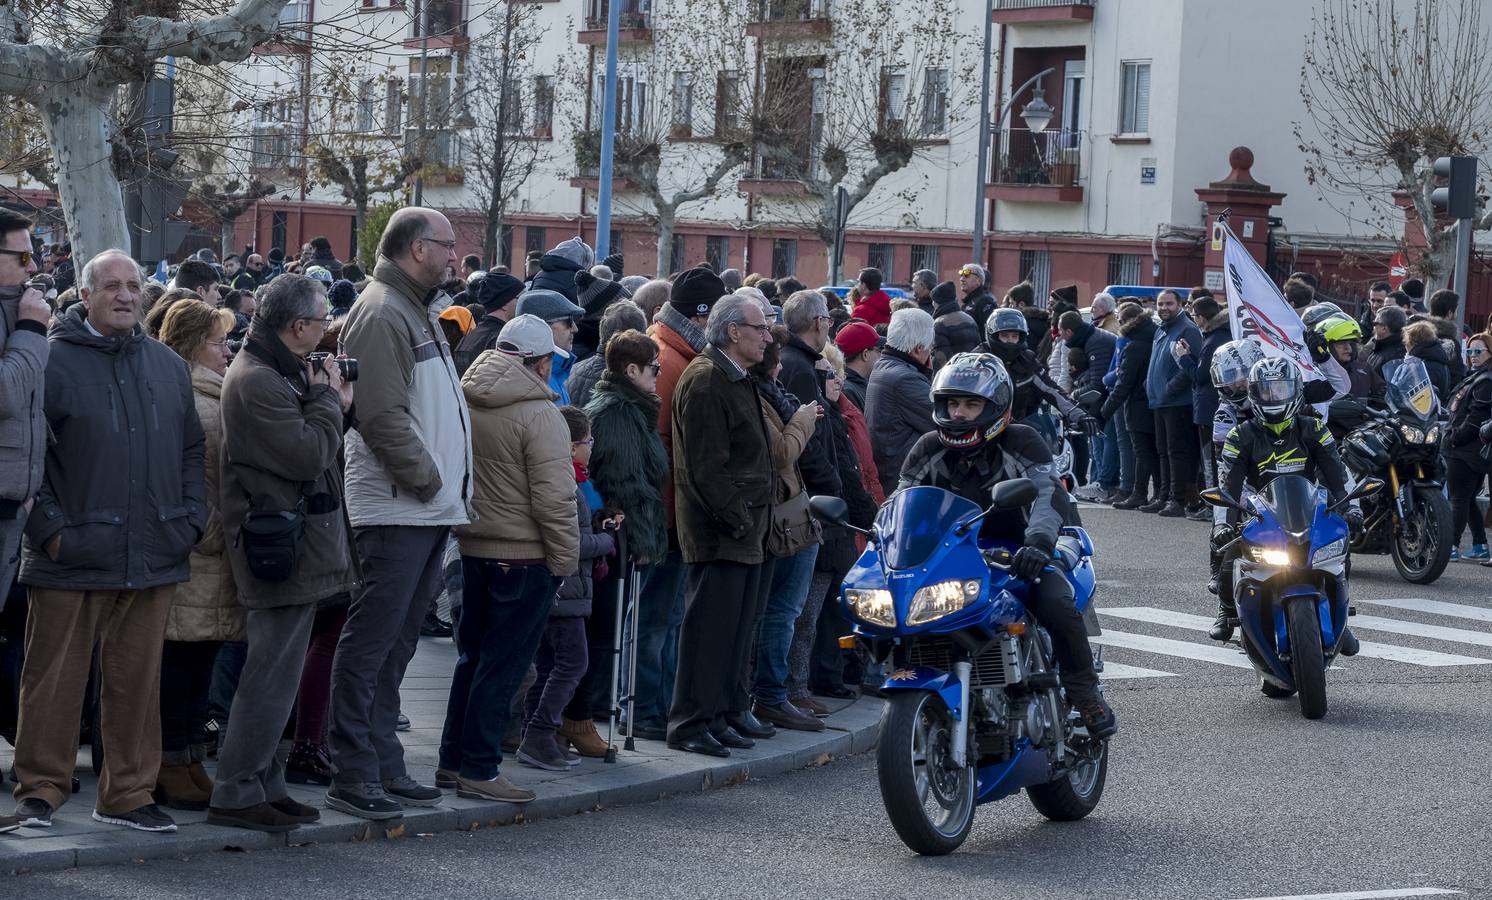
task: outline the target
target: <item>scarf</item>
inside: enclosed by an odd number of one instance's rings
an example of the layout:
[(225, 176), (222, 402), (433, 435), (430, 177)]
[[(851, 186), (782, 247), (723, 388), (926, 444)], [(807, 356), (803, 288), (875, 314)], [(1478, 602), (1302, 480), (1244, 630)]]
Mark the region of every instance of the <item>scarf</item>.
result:
[(697, 354), (703, 351), (707, 343), (704, 331), (688, 317), (679, 312), (668, 304), (663, 304), (655, 315), (655, 320), (672, 330), (687, 342)]
[(572, 458), (572, 464), (577, 484), (583, 484), (589, 481), (588, 469), (586, 465)]

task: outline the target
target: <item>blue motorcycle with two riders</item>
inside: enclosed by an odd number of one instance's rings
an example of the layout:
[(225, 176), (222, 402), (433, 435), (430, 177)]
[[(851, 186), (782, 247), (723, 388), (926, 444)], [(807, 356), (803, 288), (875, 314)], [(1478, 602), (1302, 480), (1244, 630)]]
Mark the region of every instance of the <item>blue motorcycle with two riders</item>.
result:
[[(937, 855), (957, 850), (971, 831), (975, 806), (1024, 790), (1038, 811), (1052, 820), (1080, 820), (1095, 808), (1103, 792), (1115, 717), (1103, 699), (1083, 614), (1093, 602), (1096, 587), (1091, 539), (1073, 520), (1069, 500), (1058, 482), (1049, 446), (1033, 429), (1010, 422), (1012, 383), (1002, 363), (991, 354), (958, 354), (935, 376), (932, 391), (937, 429), (914, 445), (903, 468), (900, 486), (875, 517), (866, 550), (845, 578), (840, 601), (858, 641), (891, 671), (881, 688), (888, 697), (876, 759), (881, 793), (891, 823), (902, 840), (918, 854)], [(846, 504), (835, 497), (814, 497), (810, 505), (821, 519), (845, 525)]]
[(1227, 642), (1239, 627), (1241, 646), (1259, 676), (1263, 694), (1283, 699), (1298, 694), (1301, 714), (1308, 719), (1320, 719), (1327, 712), (1326, 671), (1336, 657), (1356, 655), (1358, 643), (1347, 625), (1351, 610), (1347, 583), (1350, 531), (1362, 528), (1363, 518), (1353, 501), (1376, 494), (1384, 485), (1380, 479), (1366, 478), (1349, 490), (1349, 476), (1331, 432), (1319, 418), (1302, 413), (1303, 385), (1299, 369), (1287, 359), (1263, 358), (1253, 364), (1248, 375), (1249, 413), (1228, 433), (1219, 457), (1218, 487), (1201, 491), (1201, 497), (1220, 512), (1213, 536), (1213, 551), (1219, 555), (1219, 615), (1210, 634), (1216, 640)]

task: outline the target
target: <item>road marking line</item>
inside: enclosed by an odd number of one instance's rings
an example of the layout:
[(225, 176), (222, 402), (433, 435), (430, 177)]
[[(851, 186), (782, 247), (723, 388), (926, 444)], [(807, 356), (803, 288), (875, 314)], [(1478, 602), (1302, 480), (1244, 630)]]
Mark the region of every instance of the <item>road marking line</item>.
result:
[(1361, 604), (1383, 606), (1409, 611), (1419, 612), (1487, 623), (1492, 623), (1492, 609), (1421, 598), (1402, 598), (1367, 600), (1353, 598), (1353, 604)]
[[(1360, 656), (1429, 667), (1440, 667), (1466, 665), (1492, 665), (1492, 660), (1360, 640)], [(1099, 614), (1120, 618), (1205, 632), (1211, 628), (1213, 620), (1203, 616), (1150, 607), (1105, 607)], [(1371, 617), (1355, 617), (1352, 622), (1356, 626), (1358, 618), (1374, 619)], [(1394, 620), (1375, 620), (1387, 623)]]
[(1123, 679), (1163, 677), (1174, 677), (1175, 673), (1116, 663), (1105, 662), (1101, 676), (1104, 681)]
[(1492, 648), (1492, 633), (1372, 616), (1360, 615), (1351, 618), (1351, 626), (1372, 631), (1383, 631), (1441, 640), (1456, 643), (1463, 643)]
[(1250, 669), (1254, 668), (1239, 651), (1152, 636), (1106, 630), (1102, 635), (1090, 638), (1090, 642), (1164, 655), (1215, 663), (1236, 668)]
[(1429, 887), (1326, 893), (1253, 898), (1243, 898), (1243, 900), (1388, 900), (1388, 898), (1412, 898), (1433, 896), (1464, 895), (1462, 891)]

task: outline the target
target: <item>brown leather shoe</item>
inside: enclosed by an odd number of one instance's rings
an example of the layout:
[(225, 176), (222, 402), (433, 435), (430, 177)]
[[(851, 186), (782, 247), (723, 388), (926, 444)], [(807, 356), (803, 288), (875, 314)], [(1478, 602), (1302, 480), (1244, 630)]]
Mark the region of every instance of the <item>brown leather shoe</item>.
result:
[(270, 806), (301, 823), (306, 823), (318, 821), (321, 814), (319, 809), (299, 802), (287, 796), (277, 800), (268, 801)]
[(189, 765), (162, 765), (159, 770), (153, 798), (159, 805), (178, 810), (197, 811), (208, 809), (212, 793), (199, 787), (191, 774)]
[(794, 698), (789, 702), (794, 706), (815, 717), (827, 717), (831, 712), (827, 706), (812, 697), (804, 697), (802, 698)]
[(212, 777), (208, 775), (201, 762), (193, 762), (187, 768), (193, 782), (200, 789), (205, 792), (210, 796), (214, 788), (214, 783)]
[(555, 736), (557, 741), (568, 743), (583, 757), (594, 758), (606, 758), (607, 742), (601, 739), (595, 727), (594, 721), (590, 719), (578, 720), (563, 719), (562, 724)]
[(300, 822), (266, 802), (242, 809), (230, 809), (210, 808), (207, 817), (208, 824), (245, 829), (269, 833), (281, 833), (290, 831), (299, 827)]
[(474, 780), (458, 776), (457, 797), (469, 799), (490, 800), (518, 804), (530, 802), (537, 797), (533, 791), (517, 787), (504, 776), (500, 775), (491, 781)]
[(825, 726), (820, 720), (789, 703), (785, 702), (771, 707), (757, 702), (752, 710), (755, 716), (778, 727), (795, 730), (815, 732), (824, 730)]

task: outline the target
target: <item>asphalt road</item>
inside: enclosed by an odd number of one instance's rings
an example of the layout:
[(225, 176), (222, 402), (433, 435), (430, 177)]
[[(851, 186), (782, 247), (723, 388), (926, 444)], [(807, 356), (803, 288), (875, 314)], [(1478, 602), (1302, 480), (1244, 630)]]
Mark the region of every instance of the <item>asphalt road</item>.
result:
[(1486, 690), (1492, 678), (1492, 571), (1461, 562), (1428, 589), (1402, 583), (1385, 557), (1354, 560), (1354, 596), (1368, 627), (1358, 635), (1381, 655), (1344, 660), (1329, 674), (1330, 713), (1320, 722), (1301, 719), (1295, 701), (1264, 698), (1251, 671), (1219, 662), (1206, 639), (1175, 614), (1211, 615), (1212, 597), (1204, 592), (1206, 525), (1096, 508), (1084, 513), (1099, 545), (1102, 608), (1109, 644), (1104, 655), (1114, 675), (1108, 692), (1121, 718), (1103, 803), (1083, 823), (1047, 824), (1020, 795), (982, 808), (966, 847), (950, 857), (921, 860), (902, 847), (883, 816), (870, 756), (706, 794), (475, 833), (451, 833), (364, 845), (311, 846), (257, 854), (216, 853), (183, 860), (32, 875), (2, 882), (6, 896), (116, 898), (409, 897), (724, 897), (1253, 898), (1332, 894), (1350, 897), (1429, 897), (1428, 889), (1492, 898), (1492, 877), (1483, 861), (1492, 827), (1491, 781), (1482, 740), (1492, 729)]

